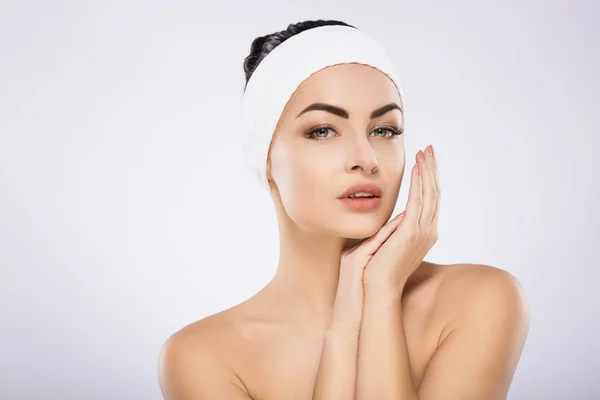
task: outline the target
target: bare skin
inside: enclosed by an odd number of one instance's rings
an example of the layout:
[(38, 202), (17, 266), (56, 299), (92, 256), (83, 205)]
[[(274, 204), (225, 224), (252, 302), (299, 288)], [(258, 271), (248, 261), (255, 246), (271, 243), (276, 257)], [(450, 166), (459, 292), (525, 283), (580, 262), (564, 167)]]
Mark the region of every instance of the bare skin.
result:
[[(272, 141), (267, 168), (272, 197), (276, 207), (280, 236), (280, 258), (276, 275), (261, 291), (243, 303), (186, 326), (171, 336), (162, 349), (159, 364), (159, 379), (165, 399), (212, 399), (224, 398), (242, 400), (311, 399), (325, 336), (332, 324), (332, 313), (340, 276), (340, 254), (362, 239), (373, 236), (389, 219), (395, 207), (405, 167), (403, 135), (392, 138), (386, 134), (386, 126), (404, 127), (402, 110), (392, 109), (372, 120), (371, 112), (389, 103), (404, 106), (391, 80), (375, 68), (354, 64), (345, 64), (327, 68), (314, 74), (300, 85), (283, 112)], [(402, 318), (408, 350), (412, 380), (415, 390), (421, 385), (433, 356), (447, 338), (467, 324), (466, 316), (482, 296), (481, 282), (507, 282), (505, 271), (487, 265), (467, 264), (441, 265), (423, 261), (402, 287)], [(359, 182), (375, 183), (382, 188), (382, 203), (378, 209), (368, 212), (348, 211), (336, 198), (346, 187)], [(522, 329), (505, 341), (515, 355), (503, 366), (502, 386), (507, 388), (524, 342), (526, 331)], [(311, 111), (298, 116), (309, 105), (314, 103), (333, 104), (348, 111), (346, 118), (323, 111)], [(451, 370), (455, 360), (441, 358), (433, 369), (437, 377)], [(501, 298), (515, 298), (512, 284), (502, 286)], [(305, 133), (324, 124), (328, 126), (319, 132), (319, 138), (308, 139)], [(435, 383), (427, 386), (428, 398), (435, 398)], [(460, 347), (460, 353), (469, 361), (468, 348)], [(462, 377), (472, 376), (474, 372), (464, 369)], [(493, 386), (499, 386), (500, 378), (493, 376)], [(481, 353), (481, 349), (473, 347), (472, 352)], [(488, 335), (479, 330), (477, 336)]]
[[(230, 382), (254, 400), (294, 399), (303, 400), (311, 399), (324, 334), (327, 327), (326, 321), (305, 319), (301, 320), (283, 314), (278, 302), (280, 295), (277, 288), (267, 286), (253, 297), (234, 307), (212, 315), (183, 328), (173, 336), (191, 357), (195, 352), (205, 355), (208, 350), (229, 372)], [(403, 296), (405, 312), (404, 319), (414, 385), (418, 387), (422, 379), (428, 362), (449, 331), (444, 329), (459, 320), (466, 303), (474, 298), (472, 288), (483, 275), (502, 272), (494, 267), (470, 264), (442, 265), (424, 262), (410, 278)], [(193, 366), (190, 366), (189, 377), (194, 375)], [(200, 364), (197, 373), (203, 368)]]

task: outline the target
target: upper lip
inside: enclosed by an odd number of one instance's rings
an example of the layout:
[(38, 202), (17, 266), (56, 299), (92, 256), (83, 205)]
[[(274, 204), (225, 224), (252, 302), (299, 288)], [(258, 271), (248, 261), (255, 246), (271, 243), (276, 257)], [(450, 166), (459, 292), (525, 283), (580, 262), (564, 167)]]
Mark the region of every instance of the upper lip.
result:
[(377, 185), (370, 183), (359, 183), (354, 185), (353, 185), (346, 189), (338, 198), (345, 198), (358, 192), (364, 192), (371, 193), (377, 197), (381, 197), (381, 189)]

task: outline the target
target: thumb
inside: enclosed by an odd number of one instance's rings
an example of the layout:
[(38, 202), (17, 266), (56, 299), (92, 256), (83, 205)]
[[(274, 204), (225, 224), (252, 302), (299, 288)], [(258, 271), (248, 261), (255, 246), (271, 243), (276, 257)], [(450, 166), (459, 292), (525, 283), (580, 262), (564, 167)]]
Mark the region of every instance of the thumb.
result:
[(380, 228), (378, 232), (372, 236), (368, 238), (355, 249), (354, 252), (359, 252), (363, 254), (372, 255), (376, 252), (379, 248), (389, 237), (395, 230), (405, 215), (405, 210), (391, 220), (387, 222), (384, 226)]

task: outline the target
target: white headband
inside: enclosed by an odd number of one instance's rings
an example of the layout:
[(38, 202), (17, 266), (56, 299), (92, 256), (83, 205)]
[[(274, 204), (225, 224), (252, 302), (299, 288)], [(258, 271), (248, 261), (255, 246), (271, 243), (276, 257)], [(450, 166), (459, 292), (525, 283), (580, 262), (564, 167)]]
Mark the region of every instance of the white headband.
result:
[(329, 25), (309, 29), (291, 37), (274, 48), (259, 64), (249, 80), (241, 103), (241, 135), (243, 151), (248, 165), (264, 187), (269, 190), (266, 172), (267, 157), (272, 137), (280, 117), (287, 103), (300, 84), (315, 72), (332, 65), (347, 63), (359, 63), (374, 67), (386, 74), (395, 84), (405, 109), (403, 92), (391, 61), (380, 44), (367, 34), (355, 28), (338, 25)]

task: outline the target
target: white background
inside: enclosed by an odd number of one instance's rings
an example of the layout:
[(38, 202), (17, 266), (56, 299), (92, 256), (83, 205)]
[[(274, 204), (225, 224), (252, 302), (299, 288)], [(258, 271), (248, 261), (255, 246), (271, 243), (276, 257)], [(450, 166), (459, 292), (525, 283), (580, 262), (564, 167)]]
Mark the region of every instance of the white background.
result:
[[(590, 1), (305, 1), (293, 3), (277, 1), (1, 1), (0, 8), (0, 399), (161, 399), (156, 374), (158, 350), (169, 335), (187, 324), (234, 305), (253, 295), (273, 277), (278, 261), (278, 231), (268, 195), (245, 167), (237, 138), (239, 103), (244, 81), (242, 64), (254, 38), (306, 19), (339, 19), (354, 25), (378, 39), (392, 56), (406, 94), (406, 146), (409, 166), (417, 150), (433, 143), (439, 160), (442, 192), (439, 240), (425, 260), (445, 264), (465, 262), (494, 265), (517, 276), (530, 298), (531, 330), (509, 393), (509, 399), (600, 399), (598, 216), (596, 206), (600, 203), (598, 95), (600, 88), (598, 2)], [(404, 209), (409, 184), (404, 184), (396, 211)]]

